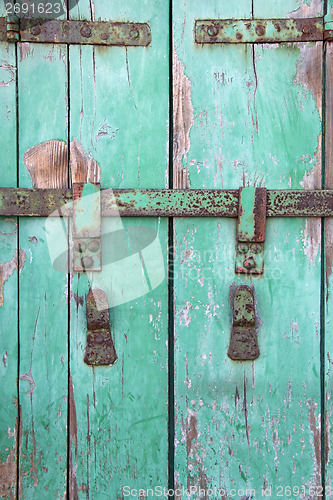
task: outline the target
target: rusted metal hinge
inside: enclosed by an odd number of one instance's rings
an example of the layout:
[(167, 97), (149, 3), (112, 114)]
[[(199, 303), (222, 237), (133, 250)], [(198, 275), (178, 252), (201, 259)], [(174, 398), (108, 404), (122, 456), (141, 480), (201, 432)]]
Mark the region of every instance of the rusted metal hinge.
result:
[(237, 234), (236, 262), (235, 271), (238, 273), (262, 274), (264, 265), (264, 252), (265, 230), (267, 206), (267, 192), (266, 188), (244, 187), (246, 188), (240, 188), (239, 197)]
[(0, 18), (0, 41), (19, 42), (78, 44), (107, 45), (114, 46), (148, 46), (151, 42), (151, 30), (147, 23), (118, 22), (104, 21), (84, 21), (70, 20), (26, 19), (13, 16), (9, 16)]
[(255, 326), (255, 318), (254, 297), (252, 289), (248, 286), (242, 285), (235, 290), (233, 300), (233, 325), (230, 338), (230, 342), (228, 351), (228, 355), (232, 360), (241, 361), (256, 360), (259, 356), (258, 336)]
[(313, 41), (333, 40), (333, 26), (331, 15), (315, 18), (275, 19), (246, 19), (246, 20), (222, 19), (196, 20), (194, 30), (196, 44), (249, 43), (272, 43)]

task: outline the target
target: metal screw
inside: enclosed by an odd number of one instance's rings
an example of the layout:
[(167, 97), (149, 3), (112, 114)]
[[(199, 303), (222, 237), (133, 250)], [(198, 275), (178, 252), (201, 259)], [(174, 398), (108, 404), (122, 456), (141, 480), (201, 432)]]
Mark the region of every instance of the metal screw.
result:
[(255, 31), (258, 36), (262, 36), (265, 35), (266, 31), (266, 30), (265, 26), (259, 24), (259, 25), (256, 26)]
[(243, 254), (247, 252), (249, 248), (247, 244), (245, 243), (242, 243), (238, 244), (238, 251)]
[(97, 252), (99, 250), (100, 246), (100, 244), (98, 240), (91, 240), (88, 245), (88, 249), (92, 252)]
[(132, 40), (133, 38), (133, 40), (138, 38), (139, 36), (139, 30), (135, 27), (133, 27), (130, 32), (129, 34), (131, 38)]
[(41, 33), (41, 29), (40, 26), (36, 25), (38, 26), (33, 26), (30, 31), (33, 36), (37, 36)]
[(81, 259), (81, 263), (83, 268), (91, 268), (93, 265), (93, 258), (89, 256), (86, 256)]
[(87, 38), (91, 36), (92, 32), (91, 28), (89, 26), (85, 25), (81, 28), (80, 33), (83, 37), (87, 37)]
[(262, 250), (262, 248), (260, 244), (256, 243), (251, 245), (251, 251), (256, 254), (259, 254)]
[(216, 37), (218, 35), (219, 31), (219, 27), (215, 26), (216, 25), (212, 25), (207, 28), (207, 32), (210, 37)]
[(249, 270), (253, 269), (256, 265), (255, 261), (254, 261), (253, 257), (251, 257), (249, 258), (244, 260), (243, 265), (247, 270)]

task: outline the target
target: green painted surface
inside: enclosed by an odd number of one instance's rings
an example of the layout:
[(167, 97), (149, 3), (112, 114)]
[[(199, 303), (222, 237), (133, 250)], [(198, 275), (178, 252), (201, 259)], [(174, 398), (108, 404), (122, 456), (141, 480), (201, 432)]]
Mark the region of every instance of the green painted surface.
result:
[[(156, 264), (166, 271), (167, 220), (145, 219), (109, 220), (102, 220), (102, 233), (109, 234), (116, 231), (125, 235), (126, 246), (118, 248), (118, 260), (111, 269), (105, 262), (112, 257), (107, 245), (103, 246), (103, 270), (100, 276), (97, 272), (94, 280), (104, 280), (110, 303), (119, 304), (110, 309), (111, 332), (119, 360), (111, 367), (88, 367), (83, 362), (86, 334), (85, 298), (89, 288), (87, 276), (82, 274), (73, 278), (71, 289), (71, 311), (70, 364), (73, 392), (70, 431), (71, 449), (69, 498), (122, 498), (127, 486), (136, 490), (167, 485), (167, 332), (168, 318), (167, 279), (154, 289), (154, 270), (150, 273), (149, 260), (143, 270), (139, 260), (136, 268), (128, 254), (129, 232), (134, 226), (143, 233), (149, 228), (156, 230), (163, 254), (162, 260)], [(96, 19), (125, 21), (148, 22), (152, 32), (152, 43), (148, 48), (96, 47), (70, 47), (71, 110), (70, 133), (97, 162), (101, 168), (101, 188), (164, 188), (166, 181), (168, 145), (168, 6), (166, 2), (137, 2), (131, 0), (125, 2), (94, 1), (94, 15)], [(78, 8), (71, 11), (72, 18), (91, 19), (90, 2), (79, 1)], [(120, 287), (120, 292), (114, 296), (110, 288)], [(131, 498), (141, 498), (138, 493)]]
[[(16, 498), (16, 473), (18, 436), (17, 373), (18, 340), (17, 325), (17, 283), (18, 279), (17, 264), (17, 223), (16, 218), (0, 217), (0, 243), (1, 247), (0, 268), (1, 285), (0, 294), (0, 392), (1, 396), (0, 441), (0, 497)], [(1, 183), (5, 186), (16, 186), (16, 169), (7, 168), (11, 165), (16, 165), (16, 128), (15, 47), (0, 43), (0, 119), (2, 126), (0, 137), (1, 158)], [(1, 5), (0, 14), (3, 14)]]
[[(266, 228), (264, 277), (234, 276), (236, 221), (223, 219), (207, 220), (177, 220), (175, 228), (176, 268), (177, 278), (175, 282), (176, 434), (175, 476), (177, 485), (194, 489), (190, 498), (204, 498), (197, 489), (223, 488), (228, 499), (236, 489), (236, 497), (246, 498), (246, 488), (255, 488), (257, 498), (264, 488), (272, 488), (272, 498), (288, 497), (288, 487), (299, 489), (299, 498), (303, 484), (307, 496), (310, 486), (321, 489), (320, 443), (320, 221), (268, 219)], [(268, 46), (206, 46), (196, 49), (191, 41), (194, 20), (215, 18), (217, 10), (223, 11), (223, 18), (228, 17), (231, 4), (227, 2), (212, 2), (208, 6), (196, 1), (180, 5), (174, 2), (175, 49), (191, 88), (193, 123), (189, 137), (189, 146), (182, 163), (189, 168), (190, 188), (236, 188), (242, 186), (262, 186), (275, 189), (286, 188), (320, 187), (321, 79), (321, 45), (311, 44)], [(234, 363), (227, 356), (232, 320), (230, 290), (241, 284), (254, 285), (260, 356), (254, 363)], [(313, 70), (309, 60), (318, 62), (318, 87), (307, 80)], [(252, 5), (250, 1), (239, 14), (239, 5), (230, 17), (247, 17)], [(264, 2), (272, 6), (270, 16), (280, 15), (273, 2)]]
[[(67, 419), (68, 369), (67, 363), (68, 297), (67, 276), (52, 269), (44, 228), (45, 220), (33, 219), (20, 219), (19, 232), (20, 247), (25, 252), (26, 260), (21, 273), (19, 286), (20, 318), (19, 322), (20, 336), (19, 380), (21, 416), (21, 429), (22, 437), (20, 461), (21, 497), (26, 499), (49, 498), (63, 498), (66, 491), (67, 457), (67, 437), (66, 433)], [(67, 95), (66, 91), (67, 71), (66, 48), (62, 46), (20, 44), (19, 49), (19, 82), (19, 186), (31, 187), (31, 179), (23, 161), (23, 156), (26, 150), (42, 142), (52, 139), (67, 140)], [(44, 173), (44, 178), (52, 180), (52, 173)], [(35, 160), (37, 166), (38, 155)]]

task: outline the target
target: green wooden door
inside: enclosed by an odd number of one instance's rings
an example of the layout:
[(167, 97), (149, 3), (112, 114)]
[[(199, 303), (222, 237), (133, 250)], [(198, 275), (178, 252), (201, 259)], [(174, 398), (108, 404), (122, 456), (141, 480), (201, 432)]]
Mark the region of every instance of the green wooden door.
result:
[[(90, 287), (103, 282), (91, 274), (67, 272), (51, 259), (49, 220), (38, 217), (2, 217), (0, 231), (1, 251), (0, 270), (1, 372), (0, 498), (138, 499), (170, 496), (176, 498), (321, 498), (324, 486), (327, 498), (332, 498), (330, 477), (331, 365), (331, 311), (332, 231), (330, 219), (267, 218), (263, 276), (235, 275), (236, 220), (228, 218), (124, 218), (103, 220), (105, 239), (103, 255), (111, 259), (116, 231), (123, 233), (128, 246), (131, 232), (154, 234), (158, 243), (148, 258), (133, 263), (120, 249), (117, 280), (124, 284), (120, 295), (109, 293), (111, 333), (119, 360), (111, 367), (92, 367), (83, 363), (87, 332), (86, 301)], [(245, 185), (271, 189), (332, 189), (332, 42), (197, 44), (193, 34), (196, 19), (278, 19), (322, 17), (327, 10), (324, 1), (266, 0), (168, 2), (164, 0), (81, 0), (73, 1), (64, 17), (70, 20), (141, 22), (150, 25), (152, 41), (148, 47), (137, 47), (0, 42), (1, 187), (68, 188), (75, 182), (101, 182), (101, 188), (237, 189)], [(260, 356), (256, 361), (233, 362), (227, 355), (232, 325), (232, 298), (237, 285), (250, 285), (254, 292)], [(63, 233), (71, 235), (71, 223), (62, 221)]]

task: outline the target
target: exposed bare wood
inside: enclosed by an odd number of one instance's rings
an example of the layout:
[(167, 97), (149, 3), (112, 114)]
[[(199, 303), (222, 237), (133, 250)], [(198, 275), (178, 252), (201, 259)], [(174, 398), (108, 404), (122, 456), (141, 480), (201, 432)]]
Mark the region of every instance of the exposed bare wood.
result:
[(80, 183), (81, 182), (100, 182), (101, 175), (100, 168), (96, 161), (92, 158), (86, 155), (81, 145), (80, 145), (75, 138), (71, 143), (70, 148), (70, 166), (71, 170), (72, 182)]
[(24, 163), (30, 175), (34, 187), (39, 188), (64, 188), (68, 186), (68, 157), (67, 146), (64, 141), (51, 140), (46, 142), (36, 145), (27, 150), (24, 155)]
[(173, 125), (174, 129), (173, 144), (173, 154), (174, 166), (173, 181), (175, 189), (185, 189), (190, 187), (188, 172), (188, 167), (183, 168), (182, 163), (183, 156), (185, 159), (190, 147), (190, 131), (191, 127), (194, 123), (193, 108), (191, 98), (191, 82), (185, 74), (185, 67), (178, 58), (176, 51), (174, 49), (173, 56), (173, 72), (174, 76), (173, 83), (173, 104), (174, 112)]
[(23, 268), (26, 258), (26, 254), (21, 248), (18, 252), (17, 249), (13, 258), (8, 262), (0, 264), (0, 306), (2, 306), (4, 298), (3, 295), (3, 291), (4, 283), (7, 281), (8, 277), (12, 275), (15, 269), (19, 266), (19, 274)]

